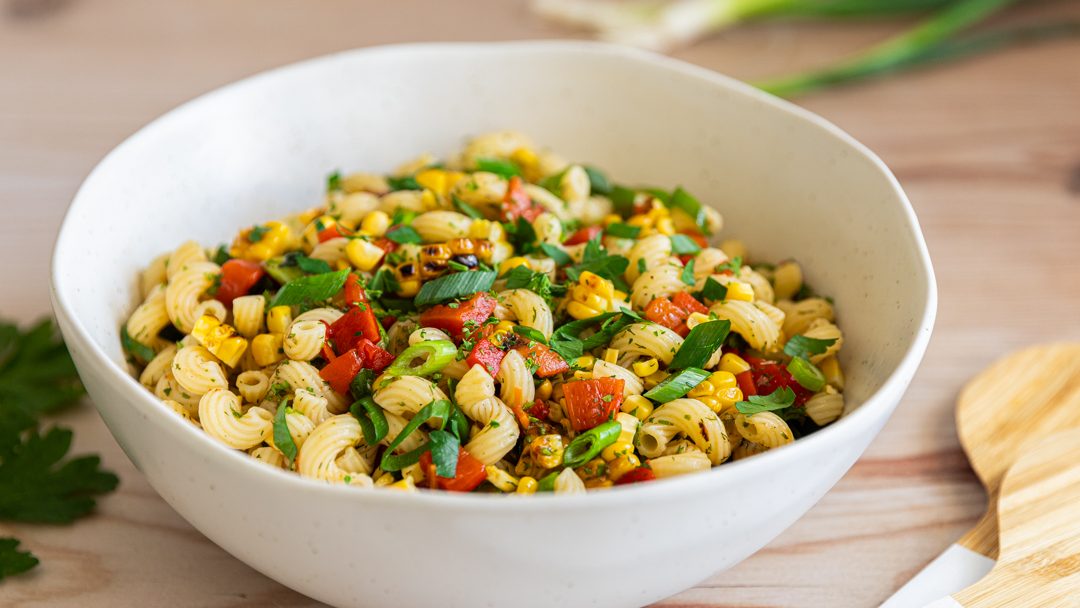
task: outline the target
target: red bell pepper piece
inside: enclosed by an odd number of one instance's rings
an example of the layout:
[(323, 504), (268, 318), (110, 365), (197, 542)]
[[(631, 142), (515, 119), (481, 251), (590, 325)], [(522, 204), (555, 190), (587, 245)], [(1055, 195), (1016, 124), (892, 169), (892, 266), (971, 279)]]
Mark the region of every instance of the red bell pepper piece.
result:
[(355, 348), (361, 339), (366, 339), (376, 344), (381, 339), (378, 322), (373, 312), (368, 304), (359, 304), (352, 307), (329, 327), (328, 337), (333, 341), (336, 351), (340, 354)]
[(590, 226), (579, 229), (575, 232), (562, 243), (568, 246), (586, 243), (595, 238), (604, 230), (601, 226)]
[(536, 418), (543, 421), (548, 421), (550, 413), (550, 408), (543, 399), (537, 398), (532, 405), (525, 409), (525, 413), (529, 416)]
[(325, 228), (317, 233), (317, 238), (320, 243), (336, 238), (340, 238), (349, 236), (348, 231), (342, 226), (338, 224), (333, 225)]
[(221, 266), (221, 277), (220, 284), (214, 297), (219, 301), (227, 305), (231, 305), (234, 299), (247, 294), (254, 285), (261, 279), (265, 272), (261, 265), (255, 262), (241, 259), (230, 259)]
[(347, 278), (343, 289), (345, 305), (350, 307), (360, 303), (367, 303), (366, 295), (361, 284), (359, 275), (355, 273), (350, 273)]
[(615, 483), (615, 485), (621, 485), (642, 482), (655, 480), (656, 478), (655, 474), (650, 468), (642, 466), (634, 469), (622, 475)]
[(699, 232), (695, 230), (686, 230), (681, 233), (691, 238), (699, 247), (704, 248), (708, 247), (708, 242), (706, 238)]
[(486, 321), (494, 311), (496, 306), (496, 300), (485, 292), (474, 294), (470, 300), (458, 303), (455, 309), (447, 305), (435, 305), (420, 315), (420, 324), (424, 327), (430, 327), (444, 330), (456, 339), (461, 340), (466, 322), (473, 321), (478, 327)]
[(679, 292), (671, 298), (672, 303), (686, 312), (686, 317), (695, 312), (703, 314), (708, 314), (708, 308), (687, 292)]
[(564, 383), (563, 388), (567, 412), (572, 428), (576, 431), (586, 431), (610, 419), (620, 409), (623, 399), (624, 383), (623, 379), (607, 378), (595, 378)]
[(419, 463), (432, 490), (438, 488), (448, 491), (466, 492), (471, 491), (486, 480), (486, 470), (483, 463), (459, 446), (458, 460), (454, 478), (439, 477), (436, 473), (436, 468), (429, 450), (421, 455)]
[(660, 297), (652, 300), (646, 307), (644, 313), (645, 318), (651, 321), (673, 330), (684, 337), (690, 332), (685, 322), (688, 315), (683, 309), (675, 305), (667, 298)]
[(536, 375), (541, 378), (547, 378), (563, 372), (569, 371), (570, 367), (566, 361), (557, 353), (545, 345), (538, 343), (534, 343), (529, 346), (519, 346), (515, 348), (526, 360), (534, 362), (537, 366)]
[(497, 376), (505, 352), (499, 348), (487, 338), (481, 338), (475, 345), (465, 360), (470, 367), (479, 363), (493, 377)]
[(791, 389), (795, 395), (794, 405), (802, 407), (814, 393), (801, 386), (784, 366), (775, 361), (744, 355), (741, 356), (751, 365), (751, 371), (755, 390), (757, 395), (768, 395), (780, 388), (786, 387)]
[(349, 385), (365, 364), (361, 353), (354, 349), (346, 352), (331, 361), (319, 371), (319, 375), (324, 380), (337, 392), (341, 394), (348, 394)]
[(393, 362), (395, 358), (392, 354), (380, 347), (372, 341), (362, 338), (359, 342), (356, 348), (361, 354), (364, 363), (363, 367), (367, 369), (371, 369), (377, 372), (381, 372)]
[(744, 399), (757, 394), (753, 379), (752, 370), (747, 370), (736, 375), (738, 386), (744, 397)]
[(524, 188), (524, 183), (520, 177), (514, 176), (509, 179), (507, 191), (503, 201), (503, 213), (505, 221), (516, 221), (519, 217), (531, 222), (544, 211), (542, 207), (533, 202)]

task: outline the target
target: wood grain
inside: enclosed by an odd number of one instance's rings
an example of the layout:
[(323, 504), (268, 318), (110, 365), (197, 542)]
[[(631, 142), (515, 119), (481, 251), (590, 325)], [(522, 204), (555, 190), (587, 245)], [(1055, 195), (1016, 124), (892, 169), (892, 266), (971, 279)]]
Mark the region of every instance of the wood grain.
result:
[[(968, 379), (1000, 356), (1027, 344), (1080, 338), (1080, 196), (1067, 188), (1080, 165), (1080, 42), (1023, 49), (855, 88), (824, 93), (799, 100), (872, 147), (897, 172), (918, 211), (936, 267), (941, 299), (937, 328), (921, 370), (896, 414), (859, 463), (808, 515), (752, 558), (665, 602), (663, 606), (803, 607), (876, 606), (975, 522), (987, 501), (959, 446), (952, 417), (957, 393)], [(7, 289), (0, 292), (0, 314), (27, 321), (46, 312), (48, 263), (56, 228), (80, 181), (106, 152), (147, 121), (189, 98), (243, 76), (284, 63), (353, 47), (401, 41), (541, 38), (579, 35), (533, 20), (521, 0), (418, 0), (337, 2), (330, 0), (47, 1), (52, 7), (15, 14), (0, 0), (0, 252)], [(123, 480), (119, 491), (103, 500), (98, 514), (69, 528), (0, 524), (0, 535), (15, 533), (44, 561), (35, 574), (0, 584), (0, 606), (15, 608), (149, 606), (253, 607), (318, 605), (247, 568), (198, 534), (161, 501), (118, 448), (89, 404), (57, 419), (76, 430), (76, 450), (98, 452)], [(758, 78), (829, 61), (895, 31), (897, 23), (783, 23), (755, 25), (714, 38), (675, 55), (740, 78)], [(1080, 14), (1077, 2), (1028, 2), (1001, 19), (1010, 22)], [(147, 205), (153, 205), (153, 184), (147, 184)]]
[(1080, 502), (1080, 428), (1072, 430), (1043, 436), (1007, 470), (1003, 481), (999, 506), (1001, 554), (993, 570), (981, 581), (952, 596), (966, 608), (1072, 608), (1080, 605), (1080, 522), (1075, 506)]
[(998, 520), (997, 505), (1003, 477), (1019, 457), (1059, 429), (1080, 428), (1080, 344), (1062, 344), (1034, 346), (1006, 356), (992, 365), (967, 384), (958, 399), (956, 421), (959, 438), (972, 467), (989, 493), (987, 513), (958, 542), (969, 549), (995, 559), (998, 555)]

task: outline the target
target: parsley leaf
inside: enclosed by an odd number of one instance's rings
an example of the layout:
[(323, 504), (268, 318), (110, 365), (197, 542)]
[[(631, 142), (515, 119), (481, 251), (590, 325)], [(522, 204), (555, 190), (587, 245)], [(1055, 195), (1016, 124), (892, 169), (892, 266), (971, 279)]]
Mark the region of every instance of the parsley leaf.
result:
[(629, 260), (621, 255), (610, 255), (604, 250), (598, 238), (589, 241), (584, 249), (582, 262), (566, 269), (567, 278), (576, 282), (581, 274), (588, 271), (607, 279), (614, 280), (620, 278), (629, 265)]
[(269, 227), (261, 225), (253, 226), (248, 235), (248, 241), (252, 243), (256, 243), (262, 240), (266, 233), (270, 231)]
[(742, 258), (737, 256), (726, 262), (716, 266), (713, 272), (717, 274), (723, 273), (725, 271), (731, 271), (736, 276), (741, 276)]
[(824, 339), (819, 339), (811, 338), (801, 335), (794, 335), (789, 339), (784, 348), (784, 353), (793, 358), (802, 357), (808, 359), (813, 355), (818, 355), (823, 353), (838, 340), (836, 338)]
[(625, 223), (615, 222), (605, 227), (605, 233), (613, 237), (635, 239), (639, 236), (641, 229), (639, 226), (633, 226)]
[(621, 186), (614, 186), (608, 195), (613, 204), (614, 211), (619, 215), (625, 218), (633, 214), (636, 192), (632, 189)]
[(408, 190), (423, 190), (423, 187), (416, 181), (415, 177), (410, 175), (411, 176), (397, 177), (387, 177), (387, 182), (391, 191)]
[(73, 404), (84, 392), (69, 354), (54, 328), (51, 320), (43, 320), (24, 332), (20, 331), (14, 324), (0, 322), (0, 405), (20, 410), (32, 416), (51, 411)]
[(521, 171), (517, 164), (512, 161), (503, 159), (486, 157), (476, 159), (475, 163), (477, 171), (482, 171), (496, 174), (500, 176), (508, 179), (512, 177), (521, 175)]
[(538, 239), (532, 224), (523, 217), (518, 217), (515, 222), (507, 222), (503, 223), (504, 229), (507, 234), (509, 242), (513, 245), (515, 250), (521, 255), (531, 252), (536, 246)]
[[(593, 317), (571, 322), (557, 328), (553, 333), (549, 341), (550, 347), (566, 360), (570, 361), (580, 356), (586, 351), (608, 343), (614, 335), (628, 325), (642, 320), (638, 314), (625, 309), (621, 311), (606, 313)], [(586, 338), (579, 337), (584, 331), (595, 325), (600, 325), (595, 333)]]
[(298, 268), (304, 272), (310, 274), (322, 274), (332, 272), (332, 268), (329, 263), (324, 260), (311, 258), (304, 255), (297, 255), (294, 260)]
[(327, 177), (327, 191), (328, 193), (336, 191), (341, 190), (342, 186), (341, 181), (342, 177), (339, 171), (335, 171)]
[(291, 412), (292, 408), (287, 407), (284, 400), (279, 406), (273, 420), (273, 436), (274, 444), (282, 453), (291, 464), (295, 460), (298, 450), (287, 424), (287, 414)]
[(702, 323), (694, 327), (687, 336), (668, 365), (669, 369), (698, 368), (703, 368), (714, 352), (722, 346), (730, 330), (730, 320), (716, 320)]
[(454, 478), (456, 474), (460, 444), (458, 438), (446, 430), (434, 430), (429, 433), (429, 442), (433, 462), (436, 468), (436, 476), (446, 478)]
[(6, 577), (11, 576), (25, 572), (36, 566), (40, 561), (29, 552), (18, 551), (19, 540), (12, 538), (0, 538), (0, 582)]
[(669, 200), (665, 201), (669, 207), (680, 210), (690, 217), (704, 233), (708, 233), (704, 208), (698, 200), (680, 187), (678, 187), (671, 195)]
[(691, 259), (684, 268), (681, 273), (680, 278), (683, 283), (692, 287), (695, 283), (694, 270), (695, 260)]
[(777, 389), (769, 395), (765, 396), (752, 395), (745, 401), (740, 401), (736, 403), (736, 408), (741, 414), (750, 415), (765, 411), (772, 411), (784, 409), (789, 407), (794, 403), (795, 397), (794, 391), (789, 387), (782, 387)]
[(708, 301), (721, 301), (726, 297), (727, 291), (726, 285), (721, 283), (710, 277), (706, 281), (702, 290), (694, 295), (699, 295), (701, 299)]
[(145, 364), (154, 358), (155, 354), (154, 350), (148, 346), (141, 343), (132, 338), (127, 330), (126, 323), (121, 328), (121, 342), (123, 349), (131, 355), (137, 360)]
[(327, 300), (339, 292), (344, 285), (349, 273), (349, 269), (343, 269), (336, 272), (305, 276), (289, 281), (278, 291), (270, 303), (269, 307), (284, 305), (309, 305)]
[(587, 165), (583, 167), (590, 181), (590, 188), (591, 194), (598, 195), (609, 195), (612, 191), (612, 186), (605, 174), (598, 169)]
[(422, 244), (423, 240), (416, 230), (410, 226), (401, 225), (391, 229), (386, 232), (385, 237), (394, 242), (400, 244)]
[(569, 264), (573, 261), (567, 253), (555, 245), (547, 243), (542, 243), (540, 246), (541, 251), (554, 260), (557, 266), (564, 266)]
[(505, 275), (507, 289), (527, 289), (539, 295), (550, 305), (554, 297), (565, 295), (567, 287), (552, 283), (547, 273), (533, 271), (523, 265), (514, 268)]
[(671, 245), (673, 254), (678, 255), (691, 254), (695, 254), (701, 251), (700, 246), (691, 238), (683, 234), (675, 234), (670, 236)]
[(547, 340), (542, 332), (531, 327), (520, 325), (513, 325), (513, 332), (531, 341), (547, 345)]

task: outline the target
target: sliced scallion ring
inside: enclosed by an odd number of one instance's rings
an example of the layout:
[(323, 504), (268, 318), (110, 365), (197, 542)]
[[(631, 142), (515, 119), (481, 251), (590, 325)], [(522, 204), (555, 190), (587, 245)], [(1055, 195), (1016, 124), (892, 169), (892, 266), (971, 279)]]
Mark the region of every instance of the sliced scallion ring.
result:
[(808, 360), (800, 356), (793, 358), (787, 367), (793, 378), (802, 386), (808, 390), (818, 392), (823, 389), (826, 383), (826, 379), (823, 373), (812, 363)]
[(598, 456), (602, 450), (617, 441), (622, 432), (622, 425), (617, 421), (612, 420), (603, 423), (575, 437), (566, 448), (564, 452), (563, 465), (567, 467), (574, 468), (581, 466)]
[[(415, 344), (405, 349), (386, 370), (385, 374), (390, 377), (401, 376), (428, 376), (442, 370), (454, 360), (457, 350), (452, 342), (445, 340), (435, 340)], [(416, 359), (423, 359), (422, 363), (414, 365)]]

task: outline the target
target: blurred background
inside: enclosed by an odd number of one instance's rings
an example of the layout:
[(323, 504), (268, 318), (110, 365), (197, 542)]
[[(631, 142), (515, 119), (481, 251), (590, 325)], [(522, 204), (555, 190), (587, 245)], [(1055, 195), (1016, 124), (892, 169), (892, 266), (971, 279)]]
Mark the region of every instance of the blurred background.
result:
[[(981, 14), (918, 51), (894, 46), (876, 60), (896, 66), (953, 58), (882, 78), (806, 92), (800, 87), (784, 89), (794, 100), (842, 127), (879, 154), (903, 183), (921, 219), (938, 274), (941, 297), (937, 329), (921, 371), (895, 417), (859, 463), (809, 515), (750, 560), (666, 602), (667, 606), (872, 606), (882, 600), (973, 523), (986, 501), (956, 441), (951, 409), (961, 384), (1004, 352), (1038, 341), (1080, 339), (1080, 41), (1080, 3), (1074, 0), (967, 2)], [(754, 83), (842, 62), (949, 10), (946, 1), (921, 0), (927, 11), (863, 18), (755, 18), (713, 34), (697, 30), (728, 2), (700, 2), (680, 13), (662, 13), (664, 2), (651, 3), (645, 13), (591, 12), (590, 1), (545, 2), (546, 18), (524, 0), (305, 0), (0, 0), (0, 250), (6, 287), (0, 295), (1, 315), (24, 323), (48, 314), (48, 262), (59, 221), (81, 180), (110, 149), (153, 118), (208, 90), (272, 67), (346, 49), (387, 43), (593, 37), (583, 20), (610, 26), (603, 36), (658, 46), (674, 56)], [(88, 405), (59, 417), (76, 431), (76, 450), (98, 452), (122, 480), (119, 492), (102, 500), (98, 515), (67, 529), (0, 524), (0, 534), (14, 530), (48, 566), (0, 586), (0, 606), (198, 605), (203, 606), (316, 605), (246, 567), (204, 539), (161, 501), (115, 444)], [(144, 183), (147, 213), (154, 207), (155, 183)], [(790, 12), (801, 3), (776, 1)]]

